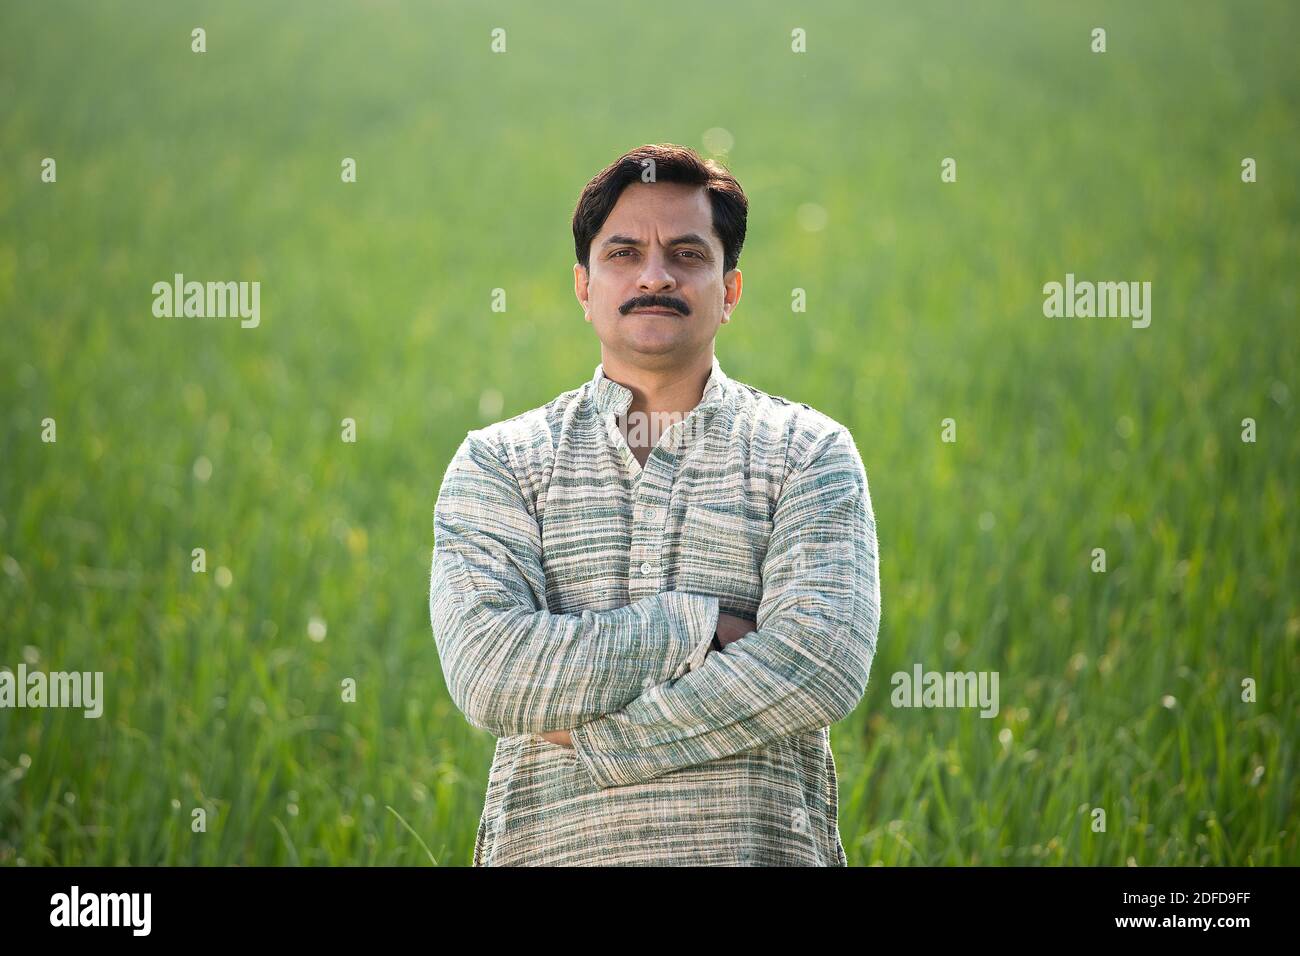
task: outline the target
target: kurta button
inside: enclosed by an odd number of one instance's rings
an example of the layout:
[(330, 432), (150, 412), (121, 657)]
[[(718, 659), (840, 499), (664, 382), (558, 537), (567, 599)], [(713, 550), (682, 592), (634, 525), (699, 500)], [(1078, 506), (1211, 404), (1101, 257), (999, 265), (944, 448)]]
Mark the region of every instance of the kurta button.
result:
[(648, 562), (643, 562), (640, 568), (641, 574), (644, 576), (649, 576), (653, 570), (652, 565)]

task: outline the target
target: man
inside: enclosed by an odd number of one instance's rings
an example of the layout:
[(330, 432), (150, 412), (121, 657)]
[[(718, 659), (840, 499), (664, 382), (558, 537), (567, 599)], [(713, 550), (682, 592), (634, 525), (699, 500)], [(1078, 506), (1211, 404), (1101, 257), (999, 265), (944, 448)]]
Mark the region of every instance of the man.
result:
[(468, 433), (447, 469), (435, 507), (430, 607), (433, 630), (450, 695), (471, 723), (498, 736), (473, 857), (473, 865), (846, 865), (837, 822), (838, 792), (828, 726), (849, 714), (865, 692), (876, 643), (880, 610), (875, 525), (863, 464), (849, 431), (828, 416), (728, 378), (713, 353), (714, 338), (739, 302), (748, 199), (728, 171), (682, 147), (663, 145), (633, 149), (596, 176), (582, 191), (573, 219), (576, 295), (601, 342), (601, 361), (591, 381), (519, 416)]

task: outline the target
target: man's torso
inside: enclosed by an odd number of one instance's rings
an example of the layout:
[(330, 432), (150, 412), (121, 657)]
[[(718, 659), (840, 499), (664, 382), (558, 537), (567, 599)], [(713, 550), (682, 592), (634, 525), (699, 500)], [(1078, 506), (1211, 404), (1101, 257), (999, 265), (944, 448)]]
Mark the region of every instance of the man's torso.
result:
[[(652, 450), (641, 468), (614, 421), (630, 395), (599, 376), (539, 408), (483, 430), (494, 434), (541, 532), (547, 610), (563, 615), (618, 608), (665, 590), (716, 595), (721, 611), (758, 621), (763, 588), (762, 570), (776, 505), (792, 462), (835, 422), (810, 408), (764, 393), (723, 376), (699, 408)], [(846, 865), (837, 825), (837, 779), (827, 728), (818, 728), (730, 757), (676, 770), (639, 784), (599, 789), (570, 750), (529, 734), (502, 737), (496, 745), (473, 864)]]

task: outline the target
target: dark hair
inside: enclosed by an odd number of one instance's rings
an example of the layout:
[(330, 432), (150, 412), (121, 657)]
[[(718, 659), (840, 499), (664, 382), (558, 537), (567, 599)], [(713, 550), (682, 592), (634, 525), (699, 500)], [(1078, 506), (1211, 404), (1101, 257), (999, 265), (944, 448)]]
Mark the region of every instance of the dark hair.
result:
[(724, 247), (723, 273), (736, 267), (745, 238), (748, 204), (744, 191), (733, 175), (714, 159), (704, 160), (692, 149), (674, 144), (647, 144), (627, 152), (595, 176), (583, 189), (574, 212), (572, 223), (577, 259), (584, 268), (589, 268), (590, 243), (601, 229), (624, 189), (630, 184), (641, 180), (646, 160), (653, 160), (655, 182), (672, 182), (705, 187), (712, 207), (713, 227)]

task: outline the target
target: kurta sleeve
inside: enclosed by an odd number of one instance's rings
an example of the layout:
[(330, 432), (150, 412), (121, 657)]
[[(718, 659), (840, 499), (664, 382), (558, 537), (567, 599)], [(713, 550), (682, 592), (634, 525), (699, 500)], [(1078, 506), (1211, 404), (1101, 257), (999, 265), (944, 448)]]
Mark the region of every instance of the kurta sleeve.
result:
[(668, 591), (614, 610), (567, 615), (548, 613), (539, 526), (528, 509), (517, 480), (487, 437), (471, 431), (457, 450), (445, 474), (434, 509), (434, 541), (429, 597), (430, 619), (444, 677), (452, 699), (471, 724), (499, 736), (567, 729), (628, 705), (647, 688), (688, 672), (708, 655), (718, 616), (717, 597)]

